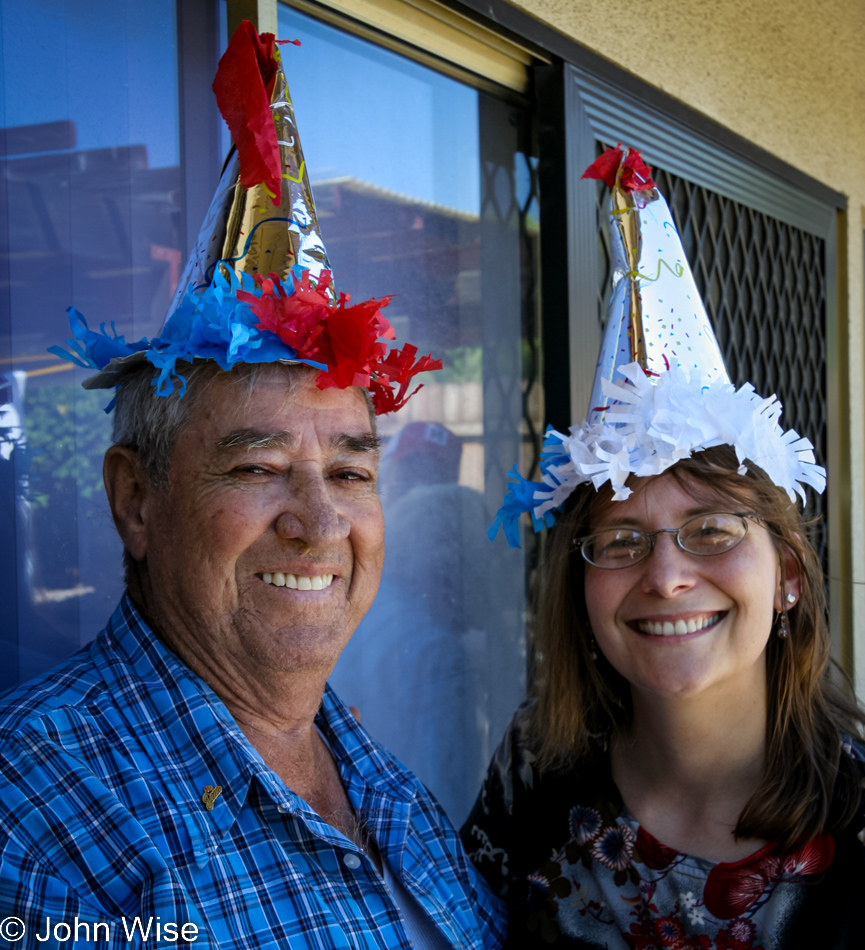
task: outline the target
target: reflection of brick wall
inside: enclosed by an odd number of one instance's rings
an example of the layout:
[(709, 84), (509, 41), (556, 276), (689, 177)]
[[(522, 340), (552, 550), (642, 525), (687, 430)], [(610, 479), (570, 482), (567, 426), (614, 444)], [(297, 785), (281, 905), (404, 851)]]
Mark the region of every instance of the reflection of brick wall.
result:
[(484, 493), (484, 444), (480, 441), (464, 441), (460, 465), (459, 484), (475, 489), (480, 492)]
[(459, 436), (481, 438), (483, 428), (483, 410), (482, 387), (481, 382), (447, 383), (441, 384), (427, 380), (421, 375), (424, 385), (397, 414), (386, 416), (379, 420), (379, 432), (386, 437), (393, 434), (409, 421), (432, 421), (440, 423)]
[(312, 182), (321, 231), (333, 269), (337, 289), (349, 293), (356, 300), (393, 294), (393, 300), (385, 313), (403, 339), (410, 339), (423, 352), (457, 346), (475, 346), (481, 343), (480, 283), (480, 224), (478, 216), (414, 199), (350, 178)]
[[(317, 209), (338, 289), (350, 292), (354, 299), (395, 294), (384, 314), (393, 324), (400, 344), (408, 338), (423, 353), (441, 354), (445, 348), (481, 345), (480, 223), (478, 216), (396, 194), (354, 179), (347, 178), (313, 183)], [(408, 422), (427, 421), (443, 424), (462, 440), (459, 483), (484, 492), (483, 390), (481, 382), (437, 382), (433, 373), (420, 377), (423, 387), (397, 415), (379, 419), (379, 432), (387, 438)]]
[(423, 388), (413, 396), (399, 414), (380, 419), (380, 428), (383, 435), (391, 434), (409, 421), (435, 421), (445, 426), (457, 435), (481, 437), (483, 424), (483, 405), (482, 386), (480, 382), (440, 383), (434, 382), (434, 375), (415, 377), (423, 383)]
[[(74, 127), (69, 122), (0, 130), (0, 140), (12, 145), (14, 154), (0, 157), (0, 174), (7, 184), (0, 192), (0, 253), (8, 259), (8, 282), (12, 292), (12, 327), (18, 350), (29, 356), (45, 355), (47, 346), (57, 342), (68, 328), (63, 312), (71, 302), (82, 311), (91, 326), (115, 320), (119, 332), (132, 339), (157, 333), (161, 325), (170, 299), (172, 272), (178, 269), (172, 261), (183, 257), (179, 237), (179, 169), (174, 167), (150, 169), (144, 144), (89, 150), (44, 152), (40, 150), (74, 145)], [(26, 146), (36, 154), (20, 154)]]

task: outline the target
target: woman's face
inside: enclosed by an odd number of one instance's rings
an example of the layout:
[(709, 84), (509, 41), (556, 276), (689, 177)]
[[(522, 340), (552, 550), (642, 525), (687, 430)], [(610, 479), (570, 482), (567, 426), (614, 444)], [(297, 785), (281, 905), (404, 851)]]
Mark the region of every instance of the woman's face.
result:
[[(768, 531), (750, 518), (747, 536), (735, 549), (717, 556), (701, 557), (680, 550), (673, 534), (657, 535), (654, 551), (638, 564), (619, 570), (606, 570), (585, 564), (585, 597), (591, 629), (606, 659), (631, 685), (633, 691), (657, 696), (684, 697), (720, 689), (757, 690), (755, 697), (765, 689), (765, 651), (772, 625), (774, 610), (780, 609), (782, 596), (790, 590), (799, 595), (794, 579), (783, 590), (779, 554)], [(610, 504), (591, 527), (593, 532), (605, 527), (627, 527), (647, 531), (678, 527), (699, 514), (721, 511), (742, 512), (741, 503), (698, 500), (670, 474), (642, 480), (628, 500)], [(677, 626), (681, 632), (664, 635), (663, 629)]]

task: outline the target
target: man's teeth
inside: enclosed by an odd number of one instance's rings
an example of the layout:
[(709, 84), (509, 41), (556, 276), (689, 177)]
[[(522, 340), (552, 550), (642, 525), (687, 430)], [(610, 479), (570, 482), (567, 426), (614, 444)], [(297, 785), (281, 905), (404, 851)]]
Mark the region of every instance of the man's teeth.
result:
[(295, 575), (288, 573), (277, 572), (273, 573), (265, 573), (261, 575), (264, 582), (275, 586), (301, 590), (322, 590), (330, 586), (334, 578), (334, 574), (327, 574), (312, 576)]
[(638, 629), (643, 633), (666, 636), (693, 633), (711, 626), (718, 622), (721, 614), (715, 614), (710, 616), (687, 620), (677, 619), (675, 623), (668, 621), (660, 622), (642, 621), (638, 623)]

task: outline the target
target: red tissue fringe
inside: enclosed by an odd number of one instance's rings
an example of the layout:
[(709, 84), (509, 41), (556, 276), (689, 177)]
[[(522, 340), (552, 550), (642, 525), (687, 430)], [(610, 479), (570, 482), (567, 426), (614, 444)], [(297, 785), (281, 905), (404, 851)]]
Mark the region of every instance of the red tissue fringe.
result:
[(315, 286), (311, 283), (309, 273), (305, 271), (299, 279), (292, 274), (293, 293), (288, 294), (277, 276), (271, 273), (266, 279), (256, 278), (262, 289), (262, 296), (242, 291), (237, 291), (237, 299), (248, 304), (257, 318), (256, 328), (272, 332), (295, 350), (299, 358), (326, 364), (328, 369), (319, 373), (316, 385), (321, 389), (360, 386), (370, 390), (376, 415), (399, 410), (421, 386), (408, 393), (411, 381), (418, 373), (442, 368), (442, 362), (429, 355), (416, 359), (417, 347), (407, 343), (400, 349), (393, 348), (387, 353), (387, 345), (379, 340), (396, 338), (393, 329), (380, 310), (389, 304), (391, 298), (372, 299), (351, 306), (348, 295), (341, 294), (336, 305), (331, 305), (326, 294), (331, 282), (331, 272), (324, 270)]
[(618, 174), (618, 185), (624, 192), (641, 191), (657, 187), (651, 176), (651, 168), (643, 162), (639, 151), (630, 149), (622, 162), (623, 151), (620, 143), (614, 148), (609, 148), (585, 170), (581, 178), (596, 179), (603, 180), (611, 190), (616, 186)]

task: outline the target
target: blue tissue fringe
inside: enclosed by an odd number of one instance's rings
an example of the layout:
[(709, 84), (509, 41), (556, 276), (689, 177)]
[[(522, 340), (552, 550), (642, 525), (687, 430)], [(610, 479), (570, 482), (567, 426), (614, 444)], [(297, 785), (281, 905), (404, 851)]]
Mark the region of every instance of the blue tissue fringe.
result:
[[(147, 359), (159, 371), (152, 383), (158, 396), (168, 396), (178, 388), (180, 398), (186, 391), (186, 379), (176, 371), (176, 361), (189, 362), (196, 358), (211, 358), (225, 371), (239, 362), (262, 363), (298, 359), (296, 351), (272, 332), (255, 328), (256, 318), (248, 304), (238, 301), (235, 292), (242, 290), (260, 297), (263, 293), (250, 274), (242, 273), (239, 280), (233, 270), (228, 281), (220, 270), (216, 270), (213, 279), (203, 293), (186, 292), (181, 303), (166, 322), (159, 337), (127, 343), (123, 335), (118, 334), (112, 320), (110, 334), (101, 323), (99, 331), (90, 330), (82, 314), (72, 306), (67, 310), (73, 337), (65, 342), (69, 350), (53, 345), (48, 351), (84, 368), (100, 371), (113, 360), (144, 351)], [(327, 370), (326, 364), (306, 359), (300, 361), (323, 371)], [(297, 266), (296, 270), (298, 278), (303, 270)]]
[[(510, 548), (521, 548), (519, 533), (519, 520), (522, 514), (527, 512), (531, 515), (533, 528), (536, 533), (555, 524), (555, 512), (561, 511), (560, 505), (544, 514), (543, 518), (534, 517), (534, 509), (543, 502), (543, 494), (551, 495), (560, 482), (550, 471), (551, 467), (559, 466), (569, 461), (569, 455), (562, 451), (562, 441), (564, 437), (548, 425), (541, 453), (541, 473), (552, 481), (555, 485), (527, 480), (520, 475), (515, 465), (509, 474), (510, 484), (503, 503), (488, 531), (489, 540), (494, 540), (500, 527), (504, 532)], [(541, 497), (534, 497), (540, 492)]]

